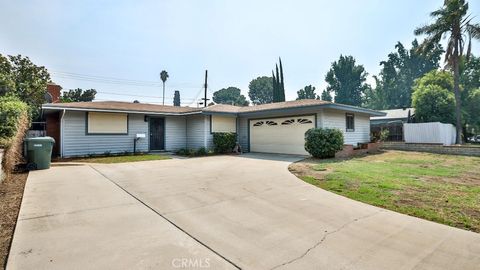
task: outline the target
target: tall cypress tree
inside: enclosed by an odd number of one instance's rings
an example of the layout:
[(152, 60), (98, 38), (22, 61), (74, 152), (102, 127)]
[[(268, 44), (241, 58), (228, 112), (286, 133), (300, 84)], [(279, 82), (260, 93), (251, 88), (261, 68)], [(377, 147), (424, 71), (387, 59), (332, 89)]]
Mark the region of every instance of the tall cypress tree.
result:
[[(273, 102), (284, 102), (285, 100), (285, 96), (283, 70), (283, 69), (280, 57), (279, 60), (279, 66), (277, 63), (275, 69), (275, 73), (272, 69), (272, 73), (273, 93)], [(279, 67), (280, 64), (280, 69)]]
[(275, 102), (276, 102), (277, 98), (277, 94), (278, 92), (277, 87), (278, 89), (277, 84), (277, 80), (274, 72), (272, 69), (272, 82), (273, 90), (272, 94), (273, 98), (272, 101)]
[(280, 101), (285, 101), (285, 93), (284, 82), (283, 69), (281, 59), (279, 56), (280, 73), (280, 82), (279, 93), (279, 97)]

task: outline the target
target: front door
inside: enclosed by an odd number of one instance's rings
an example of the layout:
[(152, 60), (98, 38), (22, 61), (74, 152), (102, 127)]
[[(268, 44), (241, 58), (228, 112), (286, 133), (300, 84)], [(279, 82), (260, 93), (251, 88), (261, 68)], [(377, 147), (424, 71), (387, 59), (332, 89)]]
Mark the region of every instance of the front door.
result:
[(164, 118), (150, 118), (149, 122), (150, 128), (149, 126), (150, 134), (150, 150), (164, 150), (165, 148), (165, 142), (164, 138), (165, 130), (165, 122)]

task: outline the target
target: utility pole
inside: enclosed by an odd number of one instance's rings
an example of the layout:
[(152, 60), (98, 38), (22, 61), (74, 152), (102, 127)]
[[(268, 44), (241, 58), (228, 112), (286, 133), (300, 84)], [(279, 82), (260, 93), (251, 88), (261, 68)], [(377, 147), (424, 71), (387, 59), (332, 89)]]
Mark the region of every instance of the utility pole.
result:
[(205, 76), (204, 91), (204, 98), (201, 100), (205, 101), (202, 103), (204, 103), (204, 107), (207, 107), (207, 101), (210, 99), (207, 99), (207, 82), (208, 74), (208, 70), (205, 71)]

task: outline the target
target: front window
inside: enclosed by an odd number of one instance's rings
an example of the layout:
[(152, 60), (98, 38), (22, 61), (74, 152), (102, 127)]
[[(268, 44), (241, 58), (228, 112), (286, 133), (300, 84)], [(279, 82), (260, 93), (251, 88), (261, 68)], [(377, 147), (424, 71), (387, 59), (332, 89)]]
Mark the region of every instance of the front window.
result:
[(87, 112), (87, 134), (92, 135), (124, 135), (128, 134), (128, 115), (125, 113), (119, 113)]
[(347, 113), (346, 116), (346, 131), (349, 132), (354, 132), (355, 128), (354, 114)]

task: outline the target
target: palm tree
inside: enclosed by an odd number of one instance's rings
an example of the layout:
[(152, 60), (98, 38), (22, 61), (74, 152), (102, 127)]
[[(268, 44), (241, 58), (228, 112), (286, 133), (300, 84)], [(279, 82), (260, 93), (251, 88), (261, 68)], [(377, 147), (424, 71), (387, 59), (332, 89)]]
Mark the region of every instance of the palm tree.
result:
[(468, 12), (469, 7), (465, 0), (445, 0), (443, 5), (440, 9), (433, 11), (430, 15), (434, 20), (434, 22), (415, 29), (415, 35), (427, 35), (420, 48), (425, 51), (435, 45), (443, 38), (448, 38), (448, 42), (446, 50), (445, 59), (446, 67), (453, 69), (454, 77), (454, 90), (456, 105), (456, 129), (457, 137), (456, 139), (458, 144), (462, 143), (461, 97), (459, 83), (460, 72), (459, 67), (460, 58), (464, 55), (465, 43), (468, 42), (467, 49), (465, 55), (468, 60), (471, 50), (471, 42), (472, 38), (480, 40), (480, 25), (471, 23), (472, 18)]
[(164, 70), (162, 70), (160, 74), (160, 77), (163, 83), (163, 98), (162, 105), (166, 104), (164, 103), (165, 99), (165, 83), (169, 77), (168, 72)]

